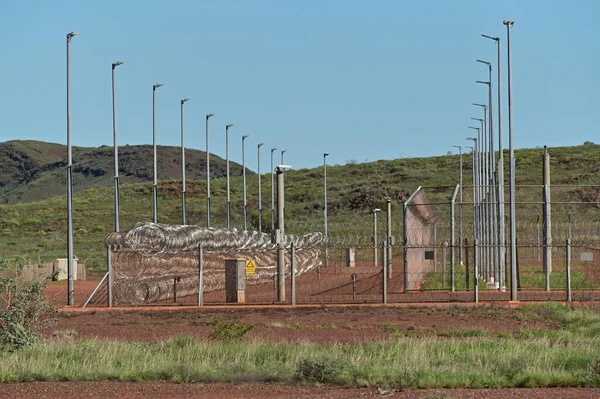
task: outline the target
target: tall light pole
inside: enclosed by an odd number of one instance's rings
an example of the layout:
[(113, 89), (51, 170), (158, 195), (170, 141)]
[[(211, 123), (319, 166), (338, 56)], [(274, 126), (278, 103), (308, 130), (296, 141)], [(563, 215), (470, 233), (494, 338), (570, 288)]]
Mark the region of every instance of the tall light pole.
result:
[(374, 267), (377, 267), (378, 262), (377, 255), (378, 250), (377, 243), (378, 245), (377, 230), (377, 213), (381, 212), (381, 209), (377, 208), (376, 208), (372, 210), (373, 216), (373, 259)]
[(247, 207), (246, 184), (246, 178), (245, 155), (245, 139), (249, 137), (249, 135), (243, 135), (242, 138), (242, 155), (243, 177), (243, 212), (244, 226), (244, 230), (247, 230)]
[(284, 165), (284, 153), (288, 151), (286, 150), (281, 150), (281, 165)]
[(265, 144), (260, 142), (257, 146), (257, 163), (258, 185), (258, 231), (262, 233), (262, 190), (261, 184), (260, 161), (260, 148)]
[(273, 232), (274, 228), (274, 176), (274, 162), (273, 155), (277, 148), (272, 148), (271, 151), (271, 229)]
[(501, 289), (504, 290), (505, 286), (504, 278), (505, 274), (504, 266), (505, 264), (505, 222), (504, 217), (505, 213), (504, 204), (504, 172), (503, 149), (502, 120), (502, 95), (501, 52), (501, 42), (499, 37), (493, 37), (486, 35), (481, 36), (495, 41), (497, 45), (497, 69), (498, 119), (498, 141), (499, 157), (497, 169), (498, 173), (497, 183), (498, 187), (498, 220), (499, 256), (500, 278), (499, 284)]
[(510, 165), (509, 169), (510, 177), (509, 192), (510, 214), (510, 237), (511, 257), (510, 261), (511, 273), (511, 301), (517, 301), (517, 292), (516, 253), (516, 229), (515, 186), (515, 160), (513, 142), (512, 106), (512, 92), (511, 47), (510, 37), (511, 29), (515, 22), (511, 20), (504, 20), (503, 23), (507, 28), (508, 86), (509, 138), (509, 155)]
[[(479, 139), (472, 137), (468, 137), (467, 140), (473, 140), (473, 166), (472, 170), (473, 182), (473, 196), (474, 212), (473, 235), (474, 240), (481, 240), (479, 229), (480, 219), (479, 194), (480, 196), (479, 186), (480, 176), (478, 143)], [(474, 252), (474, 259), (480, 262), (481, 257), (477, 255), (481, 254), (480, 247), (474, 247), (474, 251), (478, 251), (476, 255)], [(477, 267), (474, 261), (474, 266), (473, 271), (477, 270)], [(474, 274), (475, 281), (476, 285), (478, 276)], [(478, 131), (479, 136), (479, 128), (469, 127)]]
[(489, 211), (491, 216), (490, 222), (490, 235), (492, 247), (490, 247), (492, 259), (494, 260), (493, 271), (494, 284), (498, 288), (500, 288), (499, 279), (500, 281), (499, 270), (499, 247), (497, 243), (498, 236), (497, 225), (496, 183), (495, 172), (495, 156), (494, 145), (493, 122), (493, 103), (492, 94), (493, 90), (492, 75), (492, 65), (489, 61), (477, 60), (477, 62), (487, 65), (489, 72), (489, 82), (477, 81), (477, 83), (488, 85), (488, 97), (489, 111), (488, 124), (489, 146), (490, 194), (491, 203), (489, 207)]
[(206, 176), (207, 198), (207, 228), (211, 228), (211, 221), (210, 217), (211, 213), (211, 201), (210, 178), (210, 163), (209, 140), (209, 131), (208, 126), (209, 118), (215, 115), (212, 113), (208, 113), (205, 118), (205, 129), (206, 149), (205, 153), (206, 159)]
[[(472, 120), (479, 121), (482, 129), (477, 131), (482, 133), (478, 134), (480, 147), (479, 151), (480, 157), (481, 174), (480, 181), (480, 209), (482, 236), (480, 242), (480, 246), (483, 252), (481, 258), (482, 269), (485, 273), (489, 264), (489, 260), (488, 256), (489, 248), (488, 246), (490, 213), (489, 212), (489, 200), (488, 196), (489, 192), (489, 154), (487, 150), (486, 118), (487, 106), (480, 104), (472, 104), (474, 105), (483, 107), (484, 113), (484, 119), (478, 118), (471, 118)], [(487, 275), (484, 273), (486, 280), (487, 282)]]
[(229, 128), (233, 126), (233, 124), (228, 124), (225, 126), (226, 130), (226, 172), (227, 206), (227, 228), (230, 229), (230, 178), (229, 157), (229, 147), (228, 132)]
[(116, 67), (124, 63), (121, 61), (117, 61), (112, 64), (112, 100), (113, 132), (114, 154), (114, 205), (115, 213), (114, 218), (115, 228), (115, 232), (120, 232), (119, 203), (119, 183), (118, 160), (118, 145), (117, 138), (116, 115), (116, 101), (115, 78), (115, 71)]
[[(459, 180), (460, 190), (459, 197), (460, 195), (459, 218), (460, 218), (459, 225), (459, 264), (463, 264), (462, 253), (463, 231), (463, 170), (463, 163), (462, 150), (462, 146), (453, 145), (455, 146), (451, 146), (459, 149)], [(453, 242), (452, 245), (456, 245)]]
[(157, 156), (156, 133), (156, 89), (163, 86), (162, 82), (157, 84), (153, 85), (153, 222), (158, 224), (158, 216), (157, 193)]
[(182, 187), (181, 191), (182, 199), (182, 225), (186, 225), (186, 189), (185, 158), (184, 133), (184, 103), (190, 100), (189, 98), (183, 98), (180, 103), (181, 129), (181, 155), (182, 177)]
[(71, 122), (70, 79), (70, 43), (72, 38), (79, 34), (79, 32), (69, 32), (66, 37), (66, 52), (67, 74), (67, 162), (67, 254), (67, 265), (68, 283), (67, 302), (71, 307), (74, 303), (74, 293), (73, 246), (73, 221), (72, 198), (72, 155), (71, 132), (70, 126)]
[(327, 164), (326, 159), (329, 153), (324, 153), (323, 156), (324, 180), (324, 226), (325, 248), (325, 267), (328, 267), (328, 245), (327, 241), (328, 237), (328, 226), (327, 215), (328, 217), (327, 210), (328, 206), (327, 199)]

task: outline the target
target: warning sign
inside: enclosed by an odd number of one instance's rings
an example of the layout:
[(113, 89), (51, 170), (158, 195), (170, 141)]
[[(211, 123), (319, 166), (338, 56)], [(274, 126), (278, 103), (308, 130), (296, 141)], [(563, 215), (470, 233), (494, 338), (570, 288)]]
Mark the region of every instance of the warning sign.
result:
[(254, 260), (246, 260), (245, 262), (245, 266), (246, 274), (249, 275), (254, 275), (256, 272), (256, 261)]

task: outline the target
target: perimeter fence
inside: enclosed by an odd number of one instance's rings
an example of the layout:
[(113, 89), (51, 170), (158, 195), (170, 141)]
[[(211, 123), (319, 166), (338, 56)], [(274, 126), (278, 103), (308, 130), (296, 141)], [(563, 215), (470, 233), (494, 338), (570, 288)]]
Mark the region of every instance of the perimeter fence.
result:
[[(495, 187), (454, 186), (450, 187), (420, 187), (402, 202), (394, 198), (382, 201), (382, 209), (330, 217), (325, 230), (324, 221), (304, 221), (289, 216), (286, 220), (286, 236), (248, 231), (182, 226), (139, 224), (129, 232), (110, 235), (107, 240), (109, 271), (87, 304), (131, 306), (179, 304), (200, 305), (234, 303), (262, 304), (281, 303), (364, 303), (437, 301), (510, 300), (511, 260), (509, 192), (505, 190), (503, 207), (490, 193)], [(600, 300), (600, 186), (517, 186), (515, 201), (516, 261), (516, 284), (519, 300)]]

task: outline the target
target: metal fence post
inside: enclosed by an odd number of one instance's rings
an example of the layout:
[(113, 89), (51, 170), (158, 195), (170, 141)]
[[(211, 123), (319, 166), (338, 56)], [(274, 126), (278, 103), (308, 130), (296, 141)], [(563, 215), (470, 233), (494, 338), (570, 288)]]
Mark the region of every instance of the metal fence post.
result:
[(474, 241), (474, 263), (473, 267), (474, 273), (474, 302), (478, 304), (479, 298), (478, 277), (479, 259), (477, 250), (478, 246), (478, 241), (476, 238)]
[(203, 276), (204, 266), (203, 251), (203, 247), (199, 245), (199, 264), (198, 285), (198, 306), (203, 306)]
[[(455, 245), (456, 247), (455, 238), (455, 205), (456, 197), (458, 193), (460, 187), (458, 184), (455, 188), (453, 196), (451, 202), (451, 236), (450, 240), (451, 262), (451, 292), (455, 292)], [(462, 243), (459, 242), (462, 248)]]
[(277, 175), (277, 212), (278, 220), (276, 237), (277, 247), (277, 297), (279, 302), (285, 302), (285, 229), (284, 225), (285, 221), (284, 212), (284, 168), (278, 166), (276, 169)]
[(403, 248), (404, 272), (403, 291), (405, 294), (408, 290), (408, 266), (409, 268), (408, 259), (408, 250), (407, 246), (408, 242), (408, 238), (407, 215), (407, 205), (406, 201), (403, 205)]
[(544, 242), (544, 271), (546, 275), (546, 291), (550, 291), (550, 275), (552, 271), (552, 246), (551, 223), (550, 175), (550, 158), (546, 146), (544, 146), (543, 165), (543, 181), (544, 185), (543, 190), (544, 203), (543, 210), (543, 220), (544, 232), (543, 236)]
[(434, 255), (433, 253), (434, 261), (434, 272), (437, 272), (437, 224), (438, 223), (434, 222), (433, 231), (433, 249)]
[(544, 229), (543, 238), (543, 243), (544, 249), (543, 256), (545, 277), (546, 281), (545, 286), (546, 291), (550, 291), (550, 276), (552, 269), (552, 255), (551, 251), (552, 249), (550, 209), (550, 191), (548, 185), (544, 185), (544, 216), (543, 225)]
[(392, 254), (394, 243), (392, 234), (392, 230), (391, 199), (386, 197), (387, 205), (387, 252), (388, 250), (387, 259), (387, 274), (390, 279), (392, 276)]
[(110, 245), (107, 245), (107, 270), (108, 268), (107, 285), (108, 307), (112, 307), (113, 305), (112, 285), (113, 283), (112, 259), (111, 249)]
[(571, 241), (569, 237), (566, 241), (566, 286), (567, 302), (571, 302), (572, 300), (571, 283)]
[(465, 258), (465, 276), (466, 280), (465, 283), (466, 291), (469, 291), (470, 289), (469, 267), (469, 249), (468, 238), (464, 238)]
[(571, 216), (569, 212), (568, 219), (567, 233), (566, 250), (566, 284), (567, 302), (572, 302), (571, 279)]
[(447, 259), (447, 243), (445, 240), (442, 245), (442, 289), (444, 290), (446, 289), (446, 285)]
[(537, 231), (537, 236), (536, 255), (536, 259), (538, 263), (541, 261), (540, 251), (541, 245), (541, 237), (540, 222), (540, 218), (538, 214), (537, 219), (536, 227)]
[(382, 298), (383, 304), (387, 304), (387, 276), (389, 263), (388, 262), (388, 242), (386, 241), (383, 245), (383, 253), (384, 255), (382, 273)]
[(296, 305), (296, 274), (295, 253), (295, 249), (293, 241), (290, 246), (290, 260), (291, 266), (290, 264), (291, 272), (291, 305)]

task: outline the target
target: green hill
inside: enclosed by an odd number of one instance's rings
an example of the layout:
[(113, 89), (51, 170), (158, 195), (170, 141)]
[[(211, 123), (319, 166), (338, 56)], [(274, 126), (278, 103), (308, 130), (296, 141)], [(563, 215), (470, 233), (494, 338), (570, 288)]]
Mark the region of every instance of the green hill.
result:
[[(410, 158), (328, 167), (328, 208), (331, 231), (337, 224), (352, 229), (353, 233), (370, 237), (370, 210), (385, 196), (390, 196), (397, 205), (418, 186), (439, 187), (428, 191), (430, 200), (450, 194), (451, 190), (441, 186), (454, 186), (458, 181), (458, 155), (422, 158)], [(0, 253), (4, 256), (28, 255), (33, 258), (50, 259), (66, 256), (66, 213), (65, 196), (35, 202), (0, 205), (0, 229), (4, 238), (0, 243)], [(113, 204), (110, 172), (100, 176), (80, 174), (78, 178), (79, 189), (74, 198), (75, 254), (93, 268), (100, 269), (105, 267), (104, 236), (113, 230)], [(286, 214), (289, 232), (322, 231), (323, 181), (322, 166), (311, 169), (294, 170), (286, 173)], [(549, 149), (552, 159), (552, 185), (589, 185), (600, 184), (600, 145), (587, 144), (582, 146), (553, 148)], [(147, 178), (141, 170), (136, 175), (134, 158), (127, 161), (127, 148), (123, 148), (124, 167), (132, 174), (122, 188), (121, 230), (127, 230), (139, 221), (150, 221), (152, 216), (151, 184), (135, 182)], [(587, 202), (572, 209), (588, 219), (600, 220), (597, 202), (600, 198), (600, 191), (595, 187), (571, 187), (553, 190), (553, 200)], [(517, 162), (517, 185), (540, 185), (542, 181), (542, 149), (524, 149), (516, 152)], [(162, 180), (159, 191), (159, 221), (165, 223), (181, 223), (180, 185), (176, 180)], [(205, 182), (196, 169), (188, 184), (188, 223), (205, 225)], [(225, 226), (225, 178), (213, 180), (213, 226)], [(242, 178), (231, 178), (233, 227), (242, 227)], [(257, 175), (248, 176), (248, 203), (251, 227), (257, 225)], [(60, 147), (50, 147), (55, 150), (41, 154), (31, 151), (31, 164), (41, 165), (60, 162)], [(263, 225), (270, 228), (270, 175), (263, 175)], [(521, 200), (529, 200), (540, 195), (539, 187), (528, 189), (520, 188), (517, 194)], [(110, 159), (110, 148), (97, 150), (86, 165), (93, 169), (94, 160)], [(471, 182), (471, 155), (465, 153), (463, 166), (465, 185)], [(57, 178), (54, 193), (64, 193), (64, 177)], [(401, 212), (398, 206), (394, 216), (395, 226), (400, 226)], [(23, 186), (22, 197), (34, 198)], [(61, 177), (65, 170), (60, 167), (52, 172)], [(567, 208), (555, 206), (554, 212), (561, 212)], [(190, 152), (196, 155), (196, 162), (203, 157), (201, 153)], [(506, 180), (508, 180), (508, 158), (506, 154)], [(87, 149), (78, 149), (77, 154), (86, 154)], [(172, 173), (177, 174), (176, 161)], [(96, 182), (103, 182), (90, 189)], [(111, 170), (107, 165), (103, 170)], [(169, 149), (161, 147), (163, 152)]]
[[(35, 141), (8, 141), (0, 144), (0, 202), (8, 204), (43, 200), (56, 196), (64, 195), (66, 176), (65, 172), (67, 149), (64, 145)], [(103, 146), (99, 148), (73, 147), (73, 177), (75, 193), (91, 188), (108, 187), (113, 185), (113, 147)], [(152, 146), (148, 145), (131, 146), (126, 145), (119, 148), (119, 171), (121, 184), (152, 181)], [(158, 160), (157, 166), (159, 179), (179, 179), (181, 175), (180, 147), (157, 146)], [(186, 173), (188, 178), (199, 180), (206, 177), (205, 151), (186, 149)], [(226, 176), (226, 162), (221, 158), (211, 153), (211, 174), (216, 178)], [(239, 176), (242, 172), (242, 166), (234, 162), (230, 162), (230, 172), (232, 176)]]

